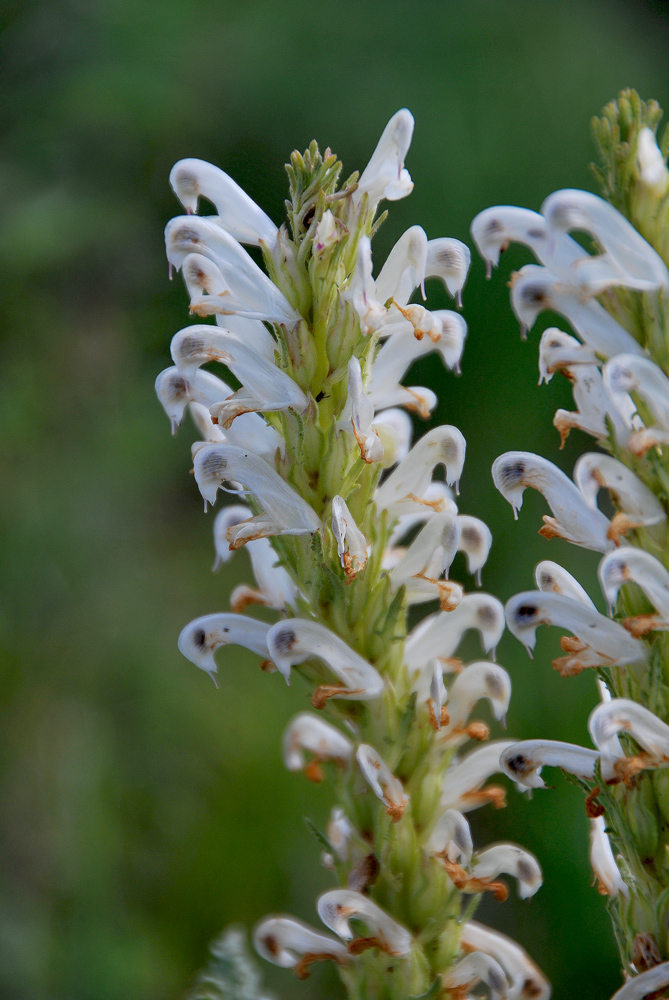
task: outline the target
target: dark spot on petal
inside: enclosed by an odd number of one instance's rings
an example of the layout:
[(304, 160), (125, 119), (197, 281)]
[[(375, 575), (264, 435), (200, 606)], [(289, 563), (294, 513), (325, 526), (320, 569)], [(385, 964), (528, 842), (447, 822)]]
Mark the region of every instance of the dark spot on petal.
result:
[(283, 654), (290, 652), (297, 640), (295, 632), (291, 629), (286, 628), (276, 633), (275, 640), (275, 644), (279, 652)]
[(207, 639), (205, 631), (202, 629), (198, 629), (193, 632), (192, 637), (193, 644), (197, 647), (204, 647), (206, 644), (206, 639)]
[(524, 774), (531, 766), (530, 762), (521, 754), (516, 754), (516, 755), (507, 759), (506, 764), (509, 770), (518, 774)]

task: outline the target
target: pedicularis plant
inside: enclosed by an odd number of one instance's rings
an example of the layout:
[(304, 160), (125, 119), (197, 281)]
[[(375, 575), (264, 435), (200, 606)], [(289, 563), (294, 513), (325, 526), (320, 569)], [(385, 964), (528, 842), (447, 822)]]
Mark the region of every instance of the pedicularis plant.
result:
[[(557, 764), (584, 784), (593, 825), (592, 863), (610, 905), (627, 980), (619, 1000), (658, 995), (669, 982), (668, 778), (669, 750), (669, 581), (666, 524), (669, 431), (668, 328), (669, 178), (655, 135), (660, 110), (629, 92), (607, 108), (595, 129), (603, 160), (598, 172), (607, 201), (584, 191), (557, 191), (538, 213), (509, 207), (488, 209), (475, 218), (471, 233), (490, 270), (509, 241), (526, 243), (540, 260), (512, 277), (512, 304), (525, 330), (545, 308), (564, 316), (573, 333), (550, 327), (541, 337), (540, 368), (543, 380), (562, 370), (573, 383), (577, 412), (557, 411), (555, 423), (563, 439), (574, 426), (594, 436), (604, 451), (581, 456), (572, 480), (545, 459), (521, 451), (502, 455), (492, 468), (496, 484), (517, 510), (526, 486), (542, 490), (552, 510), (541, 532), (605, 553), (599, 571), (610, 614), (600, 615), (575, 578), (551, 561), (537, 566), (537, 589), (514, 596), (505, 608), (509, 629), (531, 649), (538, 623), (555, 624), (573, 631), (556, 666), (563, 675), (595, 670), (603, 700), (590, 719), (594, 750), (552, 741), (489, 740), (489, 726), (469, 718), (478, 700), (487, 699), (497, 720), (504, 719), (512, 689), (507, 672), (492, 660), (506, 621), (500, 601), (447, 579), (458, 549), (478, 583), (492, 540), (482, 521), (459, 513), (454, 498), (465, 458), (465, 440), (454, 426), (434, 427), (413, 444), (409, 410), (428, 418), (437, 398), (429, 389), (401, 384), (414, 360), (436, 350), (448, 369), (458, 369), (467, 329), (460, 312), (428, 310), (410, 299), (429, 277), (442, 280), (459, 305), (470, 253), (457, 239), (429, 239), (419, 226), (406, 231), (374, 278), (371, 241), (382, 220), (378, 204), (407, 196), (414, 186), (404, 165), (414, 121), (406, 109), (391, 118), (365, 170), (340, 184), (341, 163), (315, 145), (290, 157), (287, 223), (278, 228), (223, 171), (197, 159), (177, 162), (170, 181), (188, 214), (170, 221), (166, 231), (168, 261), (184, 274), (192, 313), (210, 321), (188, 326), (172, 339), (173, 366), (157, 377), (157, 394), (176, 429), (188, 408), (202, 439), (193, 445), (194, 474), (206, 505), (215, 503), (219, 488), (246, 501), (222, 507), (213, 524), (218, 565), (245, 545), (257, 583), (233, 591), (230, 611), (198, 618), (181, 632), (180, 651), (216, 680), (215, 650), (235, 642), (255, 652), (266, 672), (300, 673), (310, 687), (312, 711), (300, 712), (286, 729), (283, 751), (285, 766), (332, 787), (333, 809), (325, 831), (316, 831), (334, 886), (315, 902), (324, 931), (285, 914), (265, 917), (255, 926), (254, 943), (260, 956), (305, 978), (314, 962), (335, 962), (350, 998), (467, 998), (473, 990), (509, 1000), (549, 998), (551, 988), (520, 946), (470, 919), (482, 892), (506, 898), (505, 872), (516, 879), (520, 896), (531, 896), (542, 883), (537, 860), (508, 842), (475, 852), (465, 812), (488, 803), (504, 804), (504, 790), (487, 779), (501, 771), (523, 788), (542, 787), (541, 766)], [(235, 930), (219, 942), (196, 995), (251, 1000), (263, 992)], [(468, 629), (478, 630), (487, 659), (463, 666), (456, 652)], [(408, 607), (437, 599), (441, 607), (407, 633)], [(595, 505), (599, 488), (607, 488), (619, 510), (610, 521)], [(241, 385), (236, 391), (202, 365), (221, 363)], [(273, 626), (247, 612), (259, 604), (277, 611)], [(567, 233), (584, 230), (593, 239), (590, 253)], [(214, 205), (217, 215), (197, 216), (200, 198)], [(265, 272), (241, 244), (260, 247)]]

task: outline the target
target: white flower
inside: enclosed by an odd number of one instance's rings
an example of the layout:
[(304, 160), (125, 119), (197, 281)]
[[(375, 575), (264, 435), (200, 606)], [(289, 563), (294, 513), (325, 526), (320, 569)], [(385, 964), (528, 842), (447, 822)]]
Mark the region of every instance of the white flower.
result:
[(462, 306), (462, 290), (466, 281), (471, 261), (471, 254), (469, 248), (459, 240), (451, 238), (444, 237), (428, 241), (427, 250), (427, 261), (425, 271), (425, 278), (433, 277), (440, 278), (444, 283), (449, 293), (455, 300), (459, 308)]
[(390, 408), (376, 415), (372, 423), (373, 428), (380, 438), (384, 453), (380, 464), (383, 469), (388, 469), (406, 457), (411, 446), (413, 427), (410, 417), (402, 410), (397, 408)]
[(490, 703), (495, 719), (504, 722), (511, 695), (511, 681), (508, 673), (503, 667), (484, 661), (478, 661), (468, 665), (454, 680), (449, 690), (448, 705), (450, 720), (442, 731), (448, 736), (464, 730), (470, 714), (480, 699), (486, 699)]
[(581, 602), (588, 607), (594, 610), (595, 606), (588, 594), (573, 576), (557, 563), (547, 560), (539, 563), (535, 568), (535, 578), (538, 589), (544, 592), (554, 592)]
[(526, 265), (513, 275), (511, 290), (511, 305), (520, 323), (522, 336), (532, 326), (540, 313), (545, 310), (556, 312), (565, 317), (582, 340), (599, 354), (609, 357), (625, 352), (637, 355), (643, 355), (643, 349), (626, 329), (620, 324), (595, 300), (583, 300), (582, 293), (577, 286), (570, 285), (546, 268), (533, 265)]
[(419, 226), (413, 226), (404, 233), (392, 248), (375, 282), (376, 297), (382, 304), (392, 299), (401, 306), (406, 306), (415, 288), (422, 285), (425, 277), (428, 254), (428, 241), (424, 230)]
[(224, 482), (241, 483), (254, 497), (263, 511), (250, 519), (228, 529), (227, 537), (233, 550), (253, 539), (278, 534), (312, 534), (320, 528), (320, 521), (313, 510), (266, 462), (255, 455), (227, 444), (210, 444), (200, 449), (194, 459), (194, 472), (196, 481), (206, 503), (215, 503), (217, 492)]
[(476, 949), (484, 952), (497, 960), (508, 976), (510, 987), (507, 1000), (549, 1000), (551, 993), (549, 984), (524, 950), (514, 941), (502, 934), (474, 921), (468, 921), (462, 928), (461, 947), (468, 949)]
[(489, 880), (495, 879), (502, 873), (513, 875), (518, 881), (518, 894), (521, 899), (526, 899), (534, 895), (541, 886), (543, 880), (541, 870), (537, 860), (534, 855), (515, 844), (509, 843), (498, 843), (476, 853), (471, 869), (472, 876), (476, 879)]
[(375, 282), (372, 277), (372, 267), (371, 244), (369, 237), (363, 235), (360, 239), (358, 245), (355, 269), (348, 286), (342, 294), (342, 300), (350, 302), (358, 317), (362, 333), (366, 335), (373, 333), (377, 330), (386, 322), (387, 312), (384, 303), (377, 299)]
[[(629, 699), (613, 698), (609, 702), (600, 704), (591, 712), (588, 722), (589, 733), (594, 744), (603, 755), (610, 757), (617, 753), (617, 737), (619, 733), (627, 733), (644, 749), (645, 755), (639, 755), (639, 765), (646, 767), (665, 767), (669, 765), (669, 726), (642, 705)], [(619, 768), (617, 760), (615, 769), (619, 773), (625, 773), (625, 767)], [(624, 758), (624, 763), (628, 764), (633, 758)]]
[(180, 201), (189, 214), (198, 212), (198, 198), (203, 197), (215, 205), (218, 215), (217, 221), (239, 242), (257, 245), (264, 243), (271, 247), (276, 240), (277, 228), (262, 209), (221, 169), (201, 159), (190, 158), (177, 161), (170, 173), (170, 183)]
[(610, 204), (603, 199), (589, 192), (569, 189), (552, 193), (542, 204), (542, 212), (551, 230), (558, 232), (573, 230), (584, 230), (592, 235), (605, 253), (579, 261), (576, 271), (582, 281), (582, 275), (591, 274), (596, 275), (596, 288), (600, 291), (609, 285), (623, 285), (641, 290), (654, 290), (662, 287), (669, 288), (669, 272), (660, 257), (627, 219)]
[(473, 852), (473, 843), (469, 825), (462, 813), (454, 809), (447, 809), (440, 817), (427, 843), (427, 848), (430, 852), (444, 856), (452, 863), (458, 863), (466, 867), (470, 863)]
[(512, 634), (523, 643), (530, 654), (536, 643), (536, 629), (540, 624), (551, 625), (572, 631), (577, 639), (565, 638), (562, 642), (562, 649), (572, 655), (554, 661), (552, 666), (565, 676), (570, 676), (592, 666), (621, 666), (645, 660), (647, 654), (644, 644), (630, 635), (622, 626), (589, 607), (582, 602), (555, 592), (529, 591), (517, 594), (508, 601), (505, 608), (508, 627)]
[(533, 252), (538, 260), (557, 275), (569, 275), (573, 264), (585, 256), (585, 251), (574, 239), (564, 233), (550, 233), (544, 217), (539, 213), (523, 208), (511, 206), (495, 206), (483, 210), (472, 220), (471, 233), (480, 254), (486, 262), (487, 278), (491, 277), (492, 268), (498, 265), (500, 255), (512, 242), (524, 244)]
[(348, 369), (348, 405), (346, 409), (350, 411), (350, 421), (354, 435), (359, 446), (361, 459), (369, 464), (381, 461), (384, 455), (382, 443), (373, 425), (374, 413), (374, 406), (364, 390), (361, 368), (359, 359), (354, 356), (349, 360)]
[(599, 752), (561, 741), (541, 740), (527, 740), (510, 745), (502, 751), (499, 762), (501, 771), (513, 780), (527, 788), (542, 788), (547, 787), (540, 775), (543, 766), (554, 766), (586, 780), (592, 780), (595, 775), (595, 768), (598, 762), (602, 760), (602, 773), (604, 777), (611, 776), (612, 772)]
[(332, 960), (341, 965), (349, 960), (347, 949), (337, 940), (316, 930), (292, 917), (281, 915), (267, 916), (253, 929), (253, 945), (261, 957), (282, 968), (294, 968), (299, 978), (307, 978), (309, 965), (314, 961)]
[(464, 813), (472, 810), (492, 801), (498, 808), (504, 805), (505, 800), (504, 791), (497, 786), (482, 788), (486, 780), (494, 774), (503, 773), (500, 763), (500, 755), (506, 750), (516, 745), (516, 741), (504, 740), (490, 741), (469, 753), (448, 769), (442, 782), (441, 803), (443, 807), (455, 809)]
[[(410, 603), (418, 603), (438, 597), (443, 610), (452, 610), (462, 599), (462, 587), (448, 582), (448, 571), (457, 551), (460, 538), (460, 522), (449, 510), (433, 514), (389, 574), (393, 590), (404, 584), (407, 589), (407, 597)], [(440, 579), (443, 572), (447, 580)]]
[(604, 381), (617, 404), (626, 394), (635, 393), (645, 403), (654, 419), (663, 430), (669, 430), (669, 380), (662, 370), (648, 358), (621, 353), (609, 361), (603, 369)]
[(453, 965), (444, 975), (444, 981), (448, 990), (463, 996), (462, 991), (470, 989), (483, 982), (489, 989), (490, 1000), (507, 1000), (509, 984), (503, 969), (495, 959), (483, 952), (474, 951)]
[(237, 241), (218, 224), (208, 219), (194, 216), (176, 217), (168, 223), (165, 232), (166, 249), (169, 262), (179, 270), (185, 258), (189, 253), (198, 253), (210, 259), (218, 266), (227, 287), (226, 291), (219, 295), (221, 312), (238, 313), (253, 319), (265, 320), (282, 324), (291, 330), (301, 318), (285, 297)]
[(629, 890), (621, 875), (613, 854), (609, 837), (606, 831), (606, 825), (603, 815), (590, 819), (590, 861), (597, 881), (600, 894), (615, 898), (619, 893), (625, 897), (629, 896)]
[[(249, 604), (260, 604), (278, 610), (285, 610), (286, 606), (292, 607), (296, 603), (297, 589), (293, 581), (285, 569), (279, 565), (279, 557), (266, 537), (247, 542), (246, 548), (258, 589), (251, 588), (244, 584), (236, 586), (230, 596), (230, 603), (234, 612), (242, 612)], [(223, 563), (227, 562), (234, 551), (230, 546), (228, 540), (228, 530), (253, 516), (253, 510), (240, 504), (221, 508), (214, 522), (214, 538), (216, 557), (213, 569), (218, 570)]]
[(612, 996), (610, 1000), (642, 1000), (655, 994), (669, 985), (669, 962), (662, 962), (639, 975), (629, 978), (623, 986)]
[(198, 324), (182, 329), (171, 339), (171, 354), (180, 373), (188, 383), (192, 381), (198, 368), (209, 361), (218, 361), (226, 365), (242, 383), (242, 387), (224, 400), (211, 405), (212, 413), (221, 424), (229, 427), (237, 416), (248, 412), (292, 409), (302, 413), (308, 404), (307, 398), (295, 381), (271, 361), (239, 340), (236, 335), (214, 326)]
[(532, 453), (516, 451), (506, 453), (496, 459), (492, 467), (493, 479), (497, 488), (512, 506), (515, 518), (522, 505), (522, 496), (525, 488), (532, 487), (543, 494), (553, 513), (553, 517), (543, 515), (544, 526), (539, 532), (546, 537), (559, 537), (595, 551), (606, 552), (615, 545), (608, 534), (610, 522), (602, 513), (588, 504), (583, 494), (566, 475), (550, 461)]
[[(306, 770), (307, 775), (312, 780), (321, 780), (319, 765), (321, 761), (330, 760), (347, 763), (353, 756), (353, 746), (352, 742), (336, 728), (321, 717), (306, 711), (298, 714), (292, 719), (284, 733), (283, 740), (283, 757), (286, 768), (292, 772)], [(315, 759), (307, 766), (304, 750), (309, 751)]]
[(505, 627), (504, 609), (501, 603), (491, 595), (477, 593), (465, 595), (456, 609), (450, 612), (438, 612), (423, 619), (408, 635), (405, 650), (405, 660), (410, 669), (419, 668), (436, 657), (447, 659), (454, 655), (465, 632), (470, 629), (475, 629), (479, 632), (485, 652), (493, 655)]
[(304, 619), (294, 618), (279, 622), (272, 626), (267, 637), (271, 657), (288, 682), (291, 667), (313, 657), (321, 659), (340, 680), (342, 685), (316, 690), (325, 698), (334, 697), (366, 700), (378, 697), (383, 691), (384, 681), (375, 669), (333, 632), (318, 623)]
[(419, 358), (433, 352), (438, 352), (447, 368), (458, 370), (467, 332), (467, 324), (459, 314), (448, 310), (441, 310), (430, 315), (439, 323), (440, 333), (438, 339), (424, 338), (420, 340), (399, 332), (395, 333), (385, 341), (372, 364), (371, 371), (371, 378), (368, 390), (370, 398), (378, 409), (386, 405), (386, 400), (394, 394), (401, 394), (402, 390), (401, 382), (411, 365)]
[(404, 160), (410, 147), (414, 124), (413, 115), (406, 109), (401, 109), (388, 122), (370, 159), (359, 180), (357, 189), (353, 197), (355, 202), (359, 202), (364, 194), (367, 194), (370, 208), (375, 207), (380, 200), (385, 199), (392, 201), (402, 199), (411, 193), (413, 186), (410, 175), (404, 167)]
[(641, 183), (657, 198), (663, 198), (669, 188), (669, 173), (663, 156), (657, 144), (655, 133), (649, 127), (645, 126), (640, 130), (637, 141), (637, 164), (639, 171)]
[(360, 744), (356, 751), (356, 757), (362, 774), (376, 795), (386, 806), (386, 811), (394, 823), (399, 821), (403, 815), (410, 798), (405, 793), (401, 782), (392, 773), (385, 762), (374, 748), (366, 744)]
[[(353, 918), (364, 921), (374, 940), (374, 946), (391, 955), (406, 955), (411, 949), (413, 941), (410, 932), (395, 921), (383, 910), (369, 898), (356, 891), (344, 889), (337, 889), (323, 893), (318, 900), (317, 907), (319, 915), (324, 924), (346, 941), (353, 942), (355, 936), (348, 922)], [(362, 939), (369, 944), (368, 939)]]
[(611, 522), (607, 535), (617, 543), (621, 534), (636, 527), (655, 525), (667, 519), (664, 508), (649, 488), (645, 486), (635, 474), (619, 461), (611, 456), (598, 453), (584, 453), (578, 460), (574, 468), (574, 481), (592, 509), (597, 510), (596, 501), (600, 488), (606, 488), (615, 499), (620, 509)]
[(476, 577), (476, 585), (481, 586), (481, 571), (487, 560), (492, 543), (492, 533), (486, 524), (478, 518), (467, 515), (457, 515), (460, 526), (460, 537), (457, 550), (464, 552), (466, 556), (468, 572)]
[(353, 578), (365, 568), (371, 547), (357, 526), (343, 498), (337, 495), (332, 499), (332, 530), (335, 538), (342, 567), (349, 578)]
[(622, 546), (604, 558), (600, 563), (598, 569), (599, 580), (611, 614), (621, 586), (631, 582), (636, 583), (642, 590), (659, 614), (654, 627), (669, 627), (669, 573), (663, 564), (649, 553), (634, 547)]
[(400, 540), (418, 525), (423, 523), (440, 511), (447, 510), (457, 516), (457, 506), (454, 501), (452, 490), (443, 481), (433, 480), (428, 486), (423, 495), (421, 505), (414, 505), (414, 510), (410, 513), (400, 515), (396, 520), (389, 541), (390, 549), (398, 544)]
[(422, 499), (431, 481), (435, 468), (443, 464), (446, 474), (446, 481), (449, 485), (458, 483), (464, 463), (466, 445), (464, 437), (458, 429), (449, 425), (442, 425), (431, 430), (416, 443), (408, 454), (390, 474), (376, 491), (375, 501), (378, 509), (387, 509), (393, 518), (404, 513), (414, 513), (422, 504)]
[(217, 666), (214, 657), (215, 652), (222, 646), (232, 644), (242, 645), (261, 656), (264, 660), (269, 660), (269, 652), (266, 640), (269, 625), (242, 615), (221, 613), (208, 615), (198, 618), (188, 624), (181, 632), (178, 642), (178, 648), (183, 655), (201, 669), (208, 673), (216, 685)]

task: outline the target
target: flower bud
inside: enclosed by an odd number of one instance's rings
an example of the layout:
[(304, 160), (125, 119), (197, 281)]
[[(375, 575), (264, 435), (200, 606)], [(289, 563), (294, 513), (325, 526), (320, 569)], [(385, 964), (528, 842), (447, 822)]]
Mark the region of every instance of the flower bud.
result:
[(656, 137), (652, 129), (646, 126), (639, 131), (637, 142), (637, 165), (641, 183), (658, 199), (663, 198), (669, 188), (669, 172), (664, 158), (657, 144)]
[(473, 846), (471, 833), (469, 825), (462, 813), (455, 809), (447, 809), (441, 816), (427, 842), (427, 849), (433, 853), (443, 855), (452, 863), (459, 863), (463, 866), (468, 866), (471, 860), (473, 852)]
[(366, 744), (360, 744), (356, 751), (356, 756), (361, 772), (377, 797), (387, 806), (386, 811), (393, 821), (397, 822), (403, 815), (410, 798), (404, 792), (402, 784), (392, 773), (374, 748)]

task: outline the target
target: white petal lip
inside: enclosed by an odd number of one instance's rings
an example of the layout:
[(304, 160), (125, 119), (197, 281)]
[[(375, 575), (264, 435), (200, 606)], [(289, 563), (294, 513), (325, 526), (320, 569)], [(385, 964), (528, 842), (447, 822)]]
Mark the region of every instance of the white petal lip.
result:
[(461, 944), (464, 948), (481, 950), (495, 958), (506, 972), (510, 982), (509, 1000), (549, 1000), (551, 993), (549, 984), (521, 946), (506, 936), (474, 921), (468, 921), (462, 928)]
[(330, 956), (340, 963), (348, 961), (349, 957), (347, 950), (339, 941), (290, 916), (279, 914), (265, 917), (254, 929), (253, 934), (254, 947), (260, 956), (270, 962), (283, 968), (293, 968), (304, 955)]
[(658, 761), (655, 766), (669, 766), (669, 727), (663, 721), (642, 705), (628, 699), (614, 698), (610, 701), (596, 706), (589, 717), (588, 728), (592, 741), (601, 753), (610, 756), (616, 752), (612, 743), (620, 733), (627, 733), (649, 754)]
[(628, 546), (623, 546), (608, 554), (600, 563), (598, 569), (599, 580), (610, 610), (614, 607), (621, 586), (633, 581), (641, 588), (648, 599), (665, 621), (669, 624), (669, 572), (659, 560), (643, 550)]
[(189, 253), (199, 253), (211, 259), (218, 266), (229, 290), (228, 311), (257, 319), (280, 323), (292, 329), (301, 318), (285, 297), (237, 241), (217, 223), (197, 216), (181, 216), (170, 221), (164, 231), (168, 261), (178, 269)]
[(262, 537), (274, 534), (312, 534), (320, 528), (320, 521), (311, 507), (262, 459), (251, 453), (227, 444), (210, 444), (200, 449), (194, 459), (194, 475), (206, 503), (214, 504), (218, 490), (224, 481), (240, 483), (254, 495), (264, 512), (249, 520), (228, 530), (228, 539), (234, 549), (255, 537)]
[(528, 591), (512, 596), (505, 606), (506, 620), (510, 632), (530, 650), (534, 648), (536, 641), (536, 629), (540, 624), (553, 625), (572, 632), (586, 646), (613, 665), (624, 665), (643, 661), (648, 656), (645, 645), (633, 637), (619, 624), (590, 608), (582, 602), (556, 592)]
[(408, 930), (394, 920), (367, 896), (352, 890), (336, 889), (323, 893), (318, 900), (317, 907), (319, 915), (324, 924), (346, 941), (351, 941), (355, 935), (347, 922), (354, 917), (363, 921), (374, 936), (384, 945), (384, 949), (391, 955), (405, 955), (410, 951), (413, 943), (412, 936)]
[(662, 370), (649, 359), (644, 357), (639, 358), (632, 354), (620, 353), (606, 364), (603, 370), (604, 381), (617, 403), (621, 396), (634, 392), (646, 403), (654, 419), (662, 429), (669, 430), (669, 380)]
[(553, 193), (544, 202), (541, 210), (550, 228), (555, 231), (584, 230), (593, 235), (611, 263), (627, 281), (637, 281), (629, 286), (644, 289), (669, 287), (669, 272), (660, 257), (624, 216), (605, 200), (589, 192), (573, 189), (565, 189)]
[(448, 291), (455, 299), (459, 308), (462, 303), (462, 290), (466, 282), (471, 262), (471, 253), (467, 245), (454, 238), (443, 237), (428, 241), (427, 250), (427, 261), (425, 271), (425, 278), (433, 277), (440, 278), (444, 283)]
[(643, 350), (631, 334), (608, 313), (597, 301), (591, 300), (584, 301), (578, 287), (570, 285), (546, 268), (533, 265), (526, 265), (513, 275), (511, 290), (511, 304), (524, 332), (533, 326), (540, 312), (548, 309), (564, 316), (582, 340), (599, 354), (609, 357), (625, 352), (635, 355), (643, 355)]
[(219, 168), (205, 161), (193, 157), (177, 161), (170, 173), (170, 185), (188, 213), (197, 213), (199, 197), (204, 197), (216, 207), (220, 224), (239, 242), (260, 245), (264, 243), (271, 247), (276, 241), (277, 228), (265, 213), (232, 178)]
[(447, 809), (440, 817), (427, 843), (427, 849), (435, 854), (445, 852), (449, 861), (460, 863), (464, 866), (468, 866), (471, 860), (473, 852), (473, 844), (470, 827), (463, 814), (455, 809)]
[(214, 654), (221, 646), (231, 644), (242, 645), (266, 659), (269, 655), (266, 638), (270, 625), (241, 615), (222, 613), (203, 616), (192, 621), (183, 629), (179, 637), (178, 646), (181, 653), (194, 664), (209, 673), (213, 680), (217, 670)]
[(587, 367), (598, 364), (596, 353), (586, 344), (582, 344), (575, 338), (556, 327), (546, 328), (541, 337), (539, 351), (539, 367), (540, 375), (539, 384), (548, 383), (557, 370), (583, 365)]
[(612, 996), (610, 1000), (643, 1000), (651, 994), (669, 985), (669, 962), (664, 962), (630, 979)]
[(306, 764), (303, 750), (307, 750), (321, 760), (330, 760), (349, 761), (353, 754), (353, 744), (343, 733), (320, 716), (306, 711), (300, 713), (293, 718), (284, 732), (283, 743), (283, 757), (285, 766), (291, 771), (303, 770)]
[(594, 604), (585, 590), (571, 574), (558, 564), (548, 560), (539, 563), (535, 568), (535, 578), (538, 589), (544, 592), (554, 592), (578, 601), (596, 611)]
[(374, 667), (356, 653), (334, 633), (318, 623), (306, 619), (294, 618), (278, 622), (270, 628), (267, 639), (271, 657), (288, 681), (291, 667), (313, 657), (323, 660), (346, 688), (350, 689), (350, 695), (343, 691), (339, 696), (364, 700), (378, 697), (383, 692), (384, 682)]
[(602, 513), (588, 505), (582, 493), (566, 474), (548, 460), (532, 453), (512, 451), (499, 456), (492, 465), (493, 480), (497, 488), (513, 507), (515, 517), (522, 504), (522, 495), (526, 487), (531, 487), (541, 492), (551, 508), (556, 522), (555, 529), (566, 540), (596, 551), (605, 552), (613, 548), (615, 543), (607, 536), (610, 523)]
[[(543, 766), (554, 766), (588, 780), (593, 780), (595, 773), (595, 766), (601, 758), (600, 752), (560, 741), (542, 740), (529, 740), (515, 743), (502, 750), (499, 762), (500, 770), (513, 780), (528, 788), (541, 788), (546, 787), (540, 773)], [(603, 767), (604, 775), (611, 773)]]

